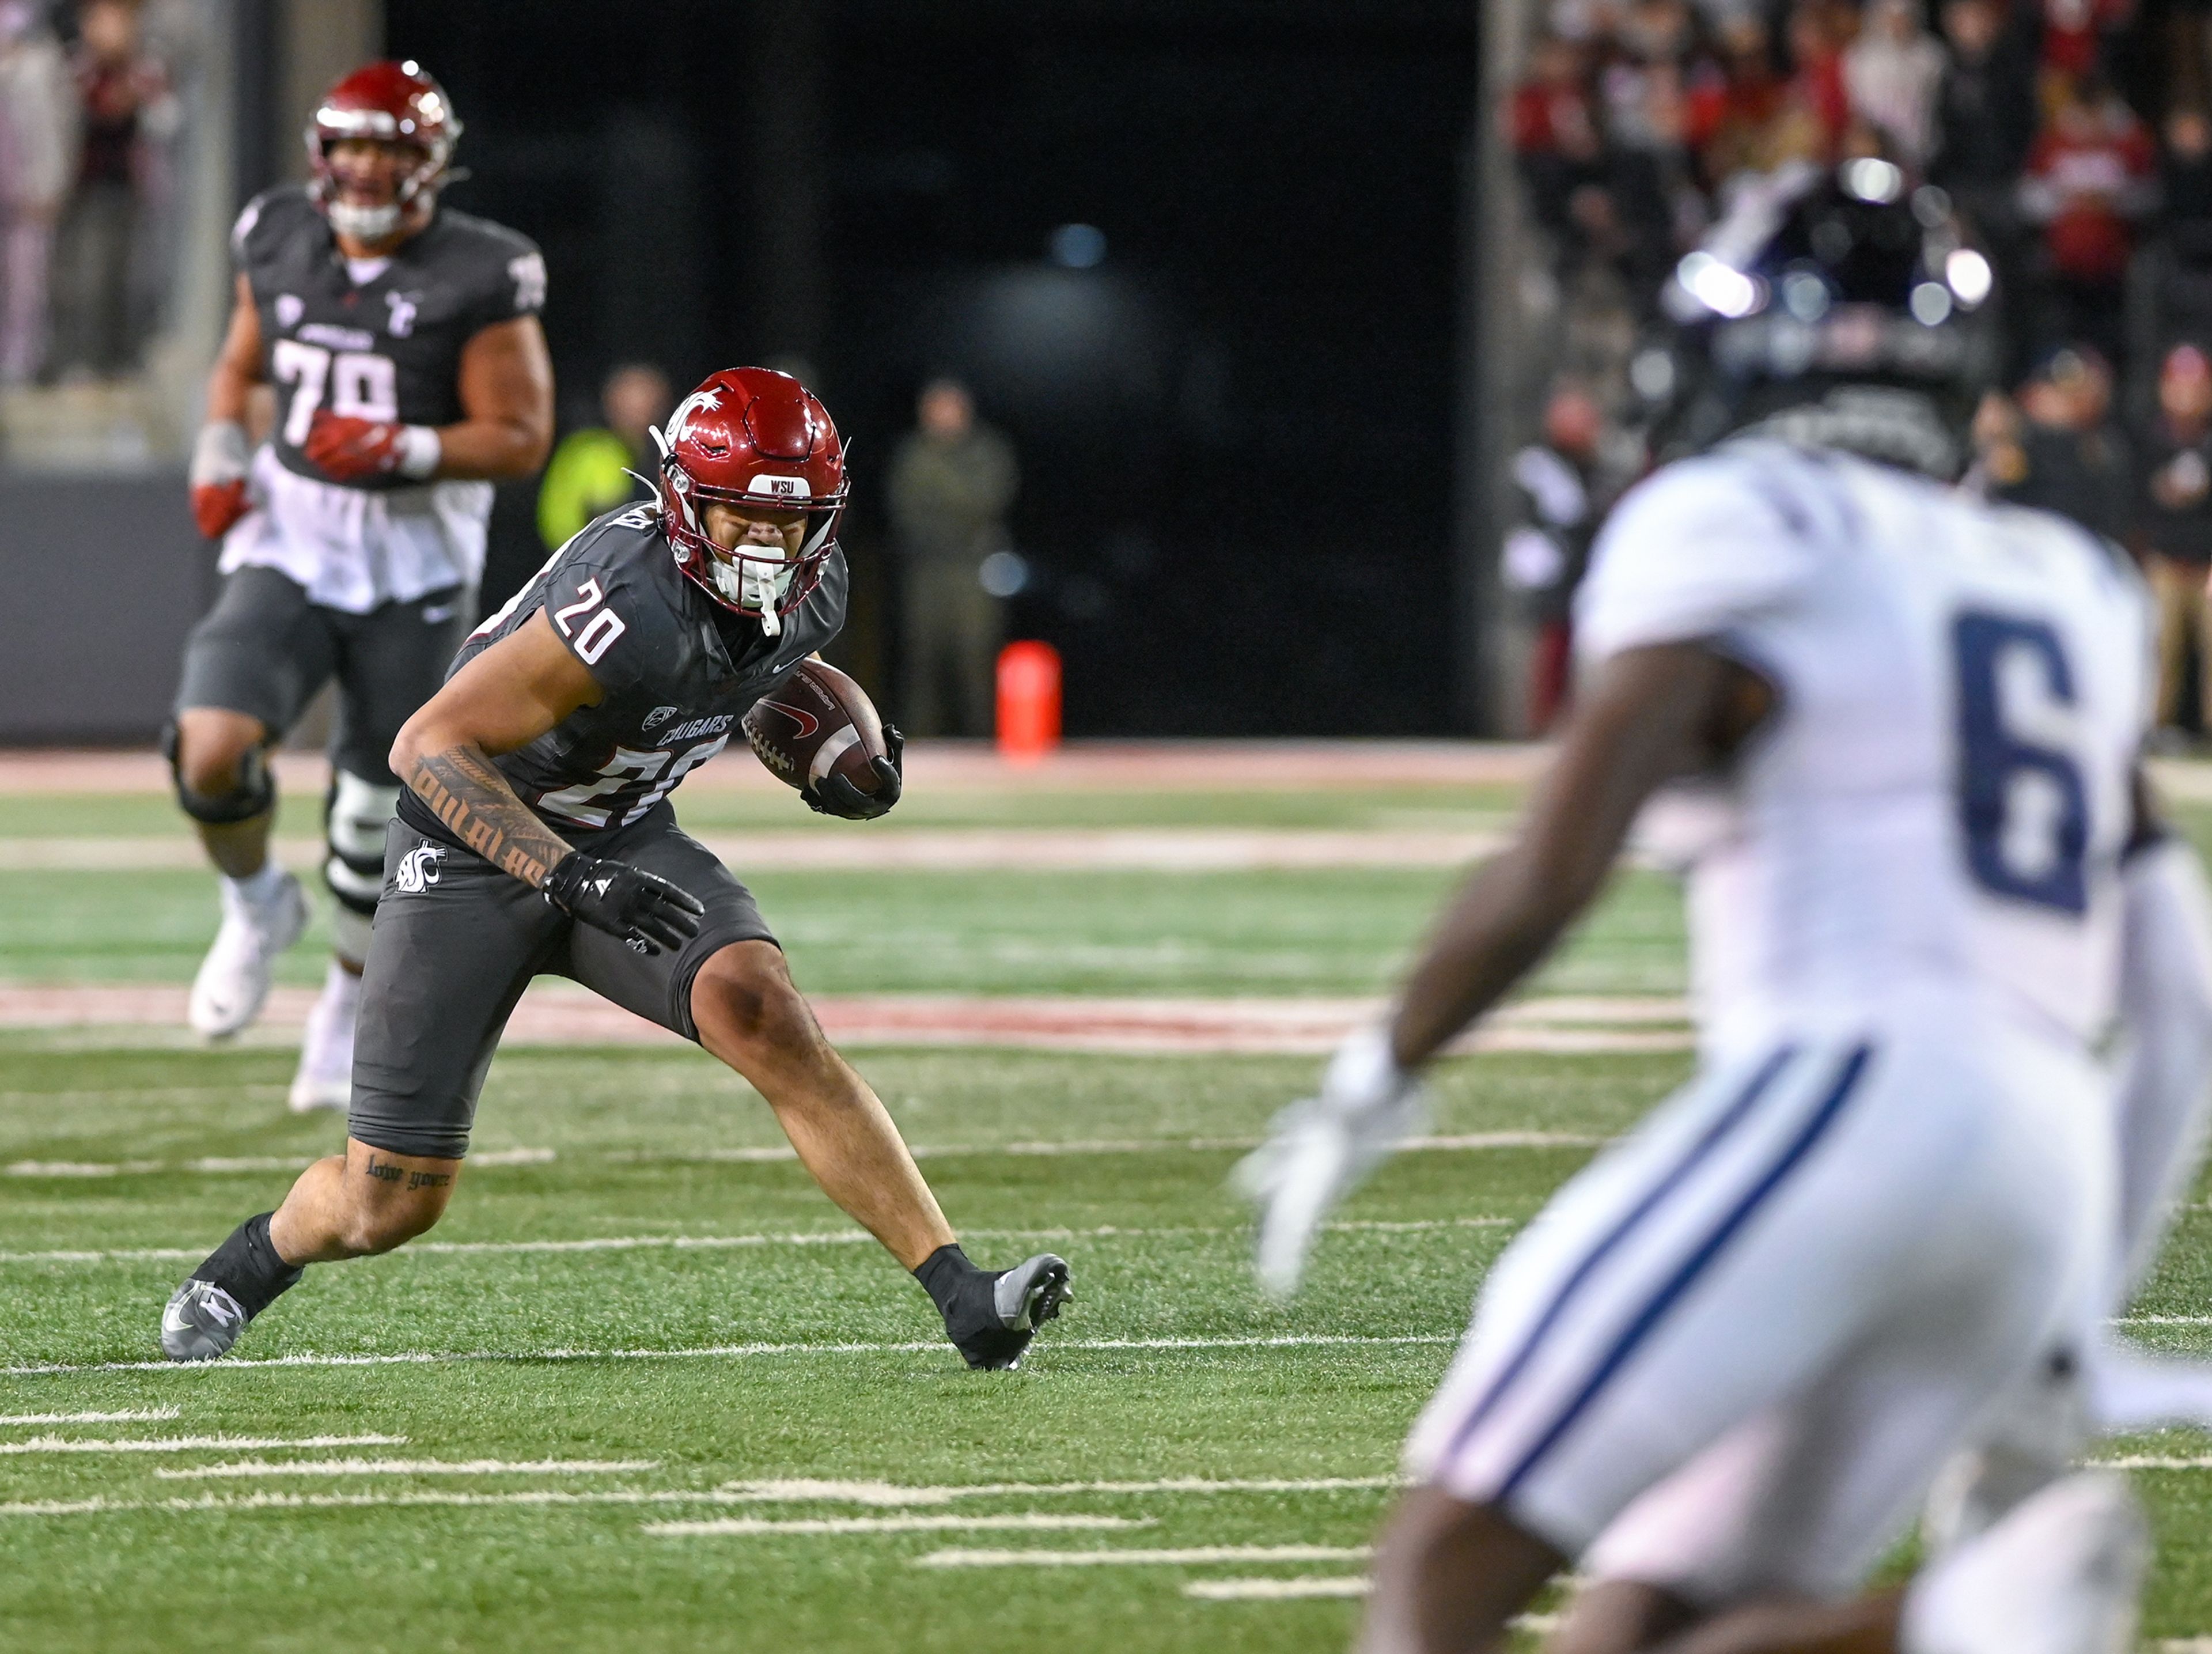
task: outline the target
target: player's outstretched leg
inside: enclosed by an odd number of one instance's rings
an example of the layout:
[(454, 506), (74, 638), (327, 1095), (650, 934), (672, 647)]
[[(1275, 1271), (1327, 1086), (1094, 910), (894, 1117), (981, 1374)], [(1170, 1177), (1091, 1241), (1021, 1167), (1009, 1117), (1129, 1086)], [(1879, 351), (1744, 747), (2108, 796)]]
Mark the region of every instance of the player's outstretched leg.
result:
[(262, 752), (269, 733), (258, 719), (215, 707), (183, 710), (165, 739), (180, 806), (195, 822), (204, 845), (221, 874), (222, 926), (196, 976), (189, 1000), (189, 1019), (194, 1030), (211, 1039), (234, 1035), (258, 1017), (269, 991), (272, 958), (297, 939), (307, 920), (305, 899), (296, 879), (268, 857), (268, 840), (276, 788)]
[(781, 951), (772, 943), (748, 939), (722, 947), (700, 965), (690, 1000), (702, 1044), (744, 1077), (768, 1100), (805, 1165), (834, 1201), (874, 1235), (921, 1282), (939, 1310), (948, 1336), (971, 1367), (1002, 1369), (1015, 1365), (1042, 1323), (1054, 1318), (1071, 1295), (1067, 1263), (1054, 1255), (1042, 1253), (1005, 1272), (984, 1270), (968, 1260), (887, 1112), (872, 1091), (830, 1043), (788, 975)]
[(228, 1353), (252, 1320), (301, 1279), (305, 1265), (387, 1252), (434, 1226), (450, 1199), (461, 1164), (460, 1160), (396, 1154), (349, 1138), (344, 1156), (319, 1159), (302, 1173), (278, 1210), (246, 1219), (179, 1286), (164, 1310), (161, 1342), (165, 1356), (178, 1362), (211, 1359)]

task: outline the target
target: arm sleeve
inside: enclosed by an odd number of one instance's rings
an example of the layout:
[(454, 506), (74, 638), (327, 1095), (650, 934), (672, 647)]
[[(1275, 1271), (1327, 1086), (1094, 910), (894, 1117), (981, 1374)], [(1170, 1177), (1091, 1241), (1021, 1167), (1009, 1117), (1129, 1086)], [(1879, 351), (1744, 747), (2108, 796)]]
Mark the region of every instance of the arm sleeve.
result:
[(612, 693), (631, 688), (642, 682), (647, 661), (668, 650), (655, 648), (657, 608), (649, 592), (641, 592), (620, 565), (586, 555), (569, 557), (549, 576), (543, 607), (557, 635), (603, 688)]
[(1823, 502), (1798, 497), (1803, 492), (1753, 458), (1714, 456), (1679, 464), (1658, 473), (1625, 498), (1596, 539), (1590, 569), (1576, 598), (1575, 623), (1577, 654), (1586, 666), (1631, 648), (1718, 637), (1795, 602), (1817, 570)]
[(2115, 1097), (2122, 1178), (2119, 1239), (2123, 1296), (2147, 1275), (2166, 1237), (2174, 1202), (2195, 1176), (2203, 1150), (2209, 1101), (2212, 1101), (2212, 897), (2195, 852), (2177, 838), (2160, 839), (2130, 858), (2123, 868), (2122, 1020), (2127, 1040)]

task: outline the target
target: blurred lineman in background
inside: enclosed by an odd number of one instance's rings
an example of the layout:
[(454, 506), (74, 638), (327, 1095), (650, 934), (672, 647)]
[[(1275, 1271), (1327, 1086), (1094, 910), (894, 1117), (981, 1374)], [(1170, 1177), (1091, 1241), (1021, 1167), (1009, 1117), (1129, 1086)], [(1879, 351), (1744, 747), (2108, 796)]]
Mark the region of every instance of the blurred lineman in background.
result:
[[(222, 876), (222, 925), (191, 991), (191, 1025), (209, 1038), (233, 1035), (257, 1017), (270, 987), (271, 958), (299, 937), (307, 914), (298, 881), (267, 853), (276, 788), (265, 756), (329, 679), (340, 686), (325, 814), (334, 953), (289, 1100), (295, 1110), (347, 1105), (358, 985), (382, 878), (386, 832), (399, 790), (386, 757), (399, 727), (434, 690), (468, 628), (484, 556), (493, 480), (528, 475), (544, 461), (553, 429), (550, 365), (539, 322), (546, 276), (538, 249), (514, 232), (438, 206), (460, 124), (436, 83), (412, 64), (376, 63), (343, 78), (325, 96), (307, 132), (314, 181), (267, 192), (247, 206), (233, 233), (237, 297), (191, 471), (193, 512), (203, 533), (223, 540), (222, 595), (189, 640), (167, 746), (182, 806)], [(245, 429), (251, 392), (265, 382), (276, 391), (276, 425), (257, 451)]]
[(899, 714), (915, 734), (984, 736), (992, 730), (995, 659), (1003, 635), (1003, 603), (982, 585), (983, 562), (1008, 544), (1006, 518), (1019, 486), (1014, 450), (1002, 434), (976, 420), (969, 391), (957, 380), (939, 378), (924, 387), (918, 402), (918, 429), (902, 439), (894, 453), (889, 480), (889, 508), (902, 569), (902, 702)]
[[(1050, 1253), (996, 1273), (969, 1262), (881, 1102), (824, 1038), (750, 891), (678, 824), (667, 795), (722, 749), (746, 711), (838, 634), (845, 617), (848, 573), (835, 532), (848, 493), (842, 444), (823, 404), (790, 375), (747, 367), (714, 374), (678, 406), (664, 437), (656, 501), (602, 516), (568, 543), (514, 599), (471, 634), (444, 686), (399, 732), (392, 757), (406, 777), (362, 996), (360, 1049), (344, 1152), (309, 1167), (277, 1210), (250, 1218), (176, 1291), (162, 1317), (162, 1349), (173, 1360), (219, 1357), (307, 1266), (390, 1251), (439, 1221), (460, 1174), (483, 1080), (507, 1018), (534, 976), (559, 973), (705, 1047), (765, 1097), (809, 1173), (918, 1279), (971, 1367), (1010, 1368), (1067, 1293), (1068, 1267)], [(893, 808), (902, 790), (895, 737), (868, 792), (839, 772), (818, 776), (803, 794), (817, 812), (866, 820)]]
[[(2124, 554), (2051, 514), (1990, 508), (1950, 484), (1991, 358), (1986, 263), (1893, 165), (1863, 159), (1741, 208), (1678, 268), (1668, 301), (1683, 336), (1686, 458), (1632, 491), (1599, 538), (1576, 613), (1583, 685), (1515, 847), (1477, 873), (1446, 915), (1387, 1024), (1354, 1038), (1242, 1173), (1262, 1208), (1259, 1268), (1275, 1291), (1294, 1287), (1323, 1213), (1419, 1120), (1418, 1073), (1534, 965), (1601, 887), (1642, 806), (1665, 797), (1646, 830), (1687, 867), (1701, 1074), (1559, 1193), (1489, 1274), (1467, 1341), (1408, 1442), (1413, 1479), (1376, 1555), (1369, 1651), (1502, 1650), (1509, 1621), (1571, 1560), (1592, 1575), (1552, 1643), (1556, 1654), (2117, 1654), (2130, 1646), (2148, 1539), (2122, 1476), (2069, 1471), (2109, 1361), (2104, 1322), (2137, 1277), (2194, 1159), (2212, 1067), (2212, 929), (2196, 857), (2149, 820), (2138, 767), (2149, 679), (2148, 598)], [(1972, 1459), (1942, 1544), (1905, 1590), (1854, 1596), (1951, 1455), (1994, 1446), (1993, 1415), (2012, 1423), (2007, 1453)], [(2127, 1034), (2117, 1077), (2096, 1054), (2115, 1017)]]
[(548, 551), (557, 549), (595, 517), (615, 506), (648, 496), (638, 476), (652, 474), (655, 463), (650, 432), (667, 417), (675, 400), (667, 377), (659, 368), (645, 363), (618, 367), (605, 380), (601, 398), (605, 426), (574, 430), (556, 446), (540, 486), (537, 512), (538, 528)]

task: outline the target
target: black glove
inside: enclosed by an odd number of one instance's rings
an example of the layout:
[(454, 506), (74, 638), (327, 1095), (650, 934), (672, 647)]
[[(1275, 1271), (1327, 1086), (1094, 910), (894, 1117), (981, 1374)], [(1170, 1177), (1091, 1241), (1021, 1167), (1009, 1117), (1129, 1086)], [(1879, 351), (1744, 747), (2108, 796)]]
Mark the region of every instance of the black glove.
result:
[(648, 956), (665, 948), (676, 952), (697, 933), (705, 910), (701, 903), (684, 890), (658, 875), (620, 861), (572, 852), (556, 865), (541, 888), (549, 903), (579, 921), (613, 935)]
[(883, 733), (890, 757), (871, 759), (871, 768), (878, 782), (874, 793), (864, 793), (848, 778), (832, 772), (821, 783), (802, 789), (801, 797), (814, 811), (845, 819), (860, 820), (872, 819), (885, 814), (898, 802), (902, 792), (902, 761), (903, 735), (895, 726), (885, 724)]

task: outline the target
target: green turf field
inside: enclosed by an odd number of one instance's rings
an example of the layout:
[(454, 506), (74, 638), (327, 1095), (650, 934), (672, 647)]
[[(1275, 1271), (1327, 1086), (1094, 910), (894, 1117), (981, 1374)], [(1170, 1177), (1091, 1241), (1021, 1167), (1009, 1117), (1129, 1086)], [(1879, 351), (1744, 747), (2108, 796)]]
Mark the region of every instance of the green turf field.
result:
[[(264, 1043), (208, 1052), (169, 1031), (0, 1031), (0, 1650), (424, 1651), (1329, 1650), (1344, 1646), (1358, 1607), (1346, 1598), (1211, 1600), (1235, 1581), (1356, 1579), (1406, 1426), (1440, 1373), (1485, 1268), (1553, 1188), (1688, 1071), (1686, 1055), (1487, 1055), (1449, 1063), (1438, 1085), (1438, 1134), (1545, 1132), (1559, 1141), (1419, 1152), (1395, 1161), (1345, 1211), (1297, 1306), (1271, 1308), (1249, 1286), (1243, 1213), (1222, 1187), (1237, 1148), (1314, 1077), (1313, 1059), (874, 1049), (857, 1054), (978, 1256), (1003, 1262), (1048, 1244), (1073, 1262), (1079, 1297), (1015, 1375), (969, 1375), (941, 1342), (927, 1300), (783, 1158), (765, 1105), (702, 1053), (657, 1047), (516, 1049), (494, 1066), (471, 1164), (446, 1225), (393, 1257), (318, 1269), (254, 1327), (232, 1364), (146, 1370), (167, 1291), (235, 1221), (281, 1197), (292, 1164), (336, 1146), (343, 1126), (283, 1112), (288, 1053)], [(1304, 996), (1373, 991), (1387, 982), (1451, 879), (1437, 871), (1320, 870), (1292, 873), (770, 875), (756, 881), (805, 985), (827, 992)], [(213, 922), (204, 879), (153, 873), (0, 874), (0, 986), (187, 980)], [(1486, 826), (1511, 802), (1497, 789), (1432, 787), (1367, 800), (1326, 794), (917, 796), (908, 825)], [(1680, 991), (1680, 915), (1663, 879), (1628, 874), (1540, 987), (1588, 994)], [(2212, 1633), (2212, 1468), (2142, 1474), (2161, 1534), (2149, 1643)], [(23, 800), (0, 812), (5, 839), (174, 831), (159, 799)], [(2140, 1312), (2201, 1317), (2212, 1301), (2212, 1213), (2192, 1209)], [(783, 800), (722, 794), (691, 819), (741, 829)], [(2174, 1432), (2110, 1450), (2212, 1462), (2212, 1441)], [(2133, 1330), (2164, 1348), (2206, 1347), (2208, 1328), (2158, 1323)], [(287, 979), (320, 971), (303, 945)]]

